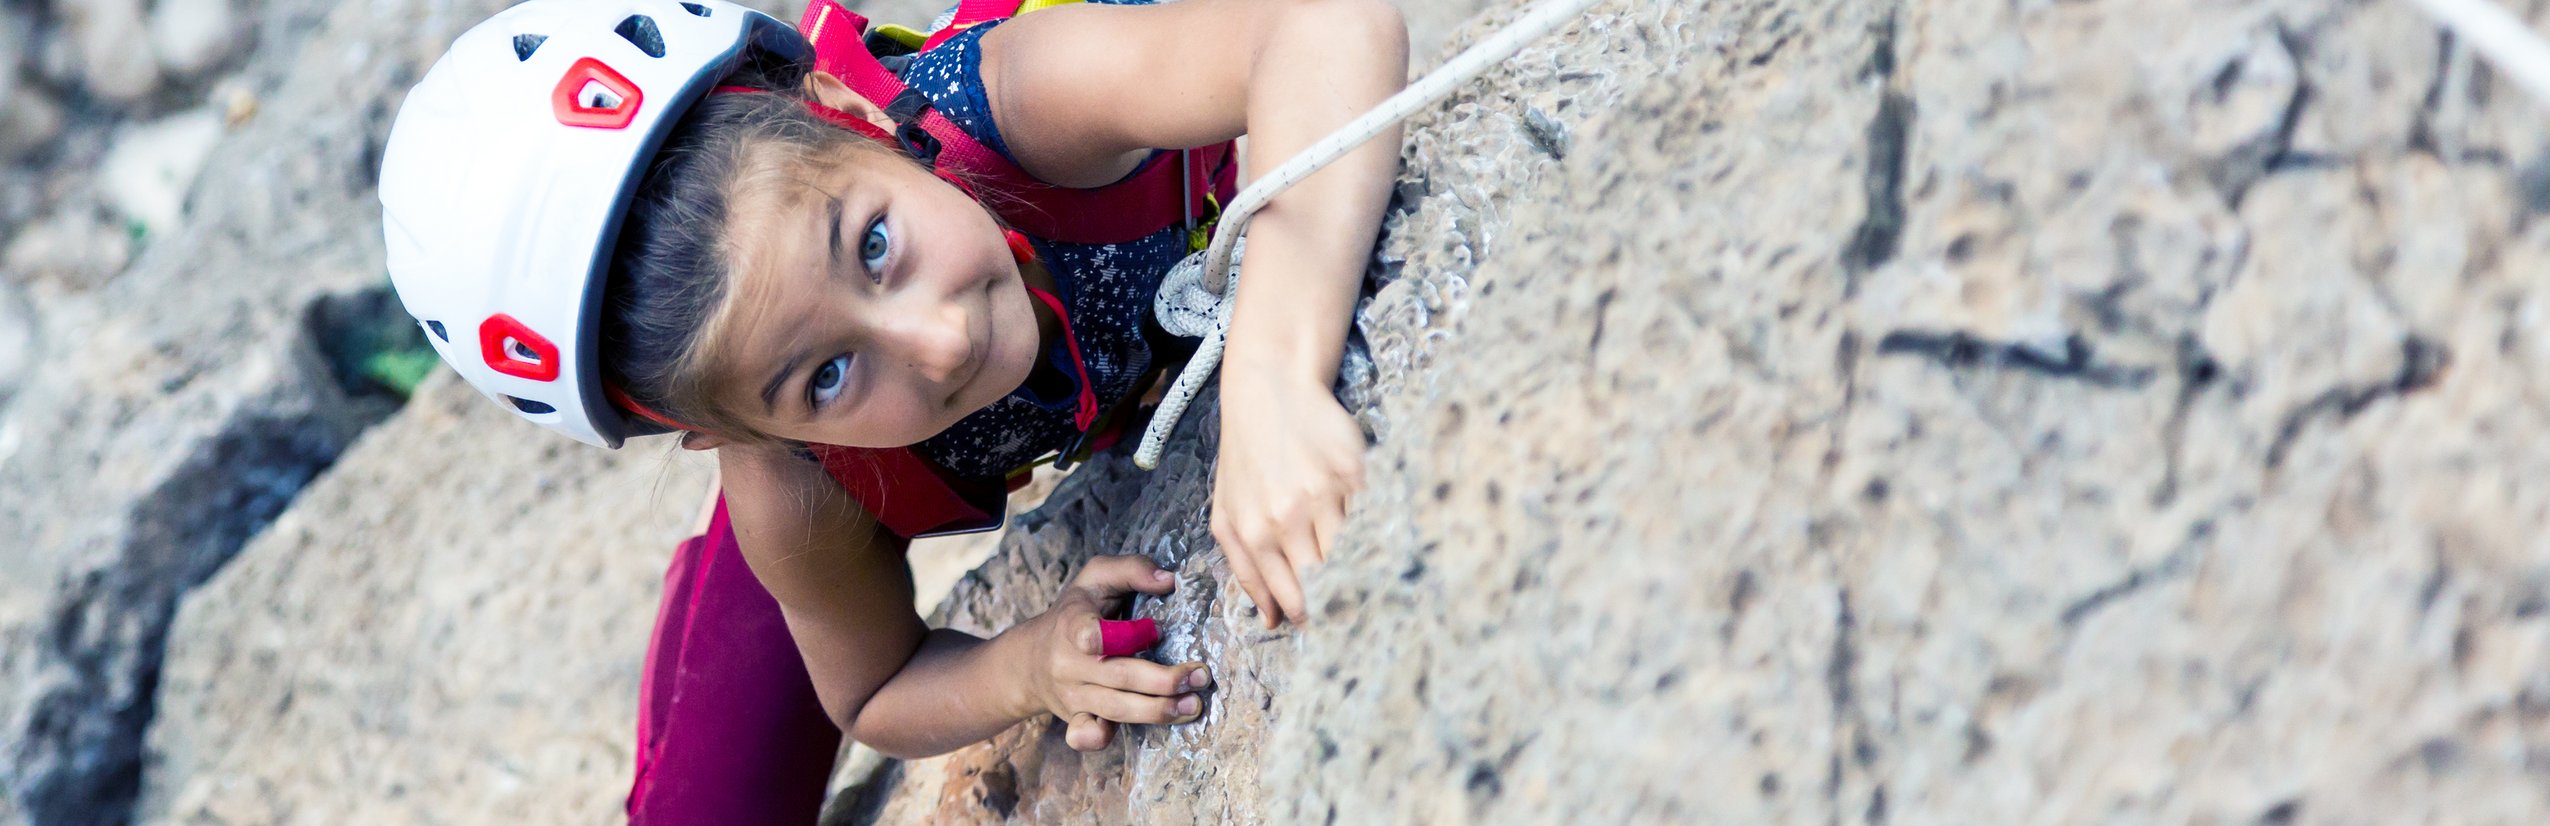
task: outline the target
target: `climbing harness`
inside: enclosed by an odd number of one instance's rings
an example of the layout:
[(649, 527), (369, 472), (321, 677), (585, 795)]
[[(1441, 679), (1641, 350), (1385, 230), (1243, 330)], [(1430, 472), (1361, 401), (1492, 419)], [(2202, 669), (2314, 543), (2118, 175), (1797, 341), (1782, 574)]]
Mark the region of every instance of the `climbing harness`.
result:
[[(1157, 157), (1122, 182), (1095, 189), (1064, 188), (1042, 182), (956, 126), (881, 61), (878, 53), (928, 51), (967, 29), (1028, 11), (1068, 4), (1074, 0), (964, 0), (928, 35), (897, 27), (877, 27), (831, 0), (812, 0), (798, 29), (813, 50), (815, 67), (832, 74), (865, 99), (879, 102), (896, 128), (889, 133), (860, 118), (809, 102), (810, 110), (829, 121), (901, 149), (992, 210), (1010, 227), (1013, 250), (1023, 259), (1033, 255), (1017, 232), (1055, 241), (1085, 244), (1125, 243), (1180, 225), (1194, 238), (1199, 214), (1209, 219), (1235, 184), (1235, 146), (1230, 142), (1178, 151), (1176, 164)], [(914, 538), (992, 530), (1003, 524), (1005, 494), (1025, 484), (1026, 474), (1014, 472), (1004, 480), (961, 480), (908, 448), (866, 448), (810, 444), (809, 450), (844, 489), (896, 534)], [(1031, 291), (1055, 316), (1081, 385), (1072, 420), (1079, 433), (1052, 461), (1062, 468), (1114, 443), (1114, 422), (1103, 414), (1067, 311), (1053, 295)], [(985, 199), (979, 189), (999, 195)]]
[[(531, 423), (590, 444), (616, 448), (628, 437), (687, 428), (605, 381), (599, 364), (601, 303), (623, 215), (660, 146), (690, 108), (713, 93), (757, 90), (722, 85), (736, 67), (763, 54), (812, 62), (888, 113), (894, 131), (810, 102), (809, 111), (851, 131), (904, 150), (996, 213), (1007, 226), (1052, 242), (1120, 244), (1182, 226), (1189, 231), (1233, 190), (1235, 146), (1229, 142), (1153, 157), (1127, 179), (1102, 188), (1074, 189), (1045, 184), (964, 132), (880, 61), (879, 53), (900, 59), (991, 21), (1076, 0), (964, 0), (932, 34), (869, 25), (831, 0), (812, 0), (798, 28), (724, 0), (532, 0), (503, 11), (465, 32), (414, 88), (401, 108), (383, 159), (380, 188), (390, 275), (400, 298), (441, 358), (475, 388)], [(895, 533), (911, 537), (990, 529), (1001, 525), (1005, 492), (1024, 479), (962, 479), (910, 450), (812, 446), (809, 451), (845, 490)], [(1105, 445), (1099, 399), (1079, 399), (1073, 423), (1083, 431), (1066, 455)], [(1065, 316), (1065, 337), (1076, 369), (1086, 370)], [(1023, 260), (1034, 250), (1013, 234), (1008, 243)]]
[(1546, 0), (1501, 31), (1466, 50), (1249, 185), (1223, 210), (1209, 246), (1175, 268), (1155, 301), (1155, 312), (1165, 330), (1196, 329), (1196, 318), (1210, 318), (1200, 347), (1167, 393), (1146, 430), (1135, 457), (1138, 467), (1155, 470), (1167, 440), (1203, 383), (1218, 367), (1237, 293), (1233, 285), (1241, 238), (1254, 214), (1277, 195), (1461, 86), (1601, 0)]

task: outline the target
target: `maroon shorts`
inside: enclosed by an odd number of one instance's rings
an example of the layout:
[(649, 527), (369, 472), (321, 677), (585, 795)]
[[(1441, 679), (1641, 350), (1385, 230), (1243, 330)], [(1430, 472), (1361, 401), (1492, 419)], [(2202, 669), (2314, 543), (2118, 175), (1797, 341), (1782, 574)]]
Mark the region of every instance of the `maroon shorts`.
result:
[(635, 780), (626, 806), (633, 825), (814, 823), (842, 737), (821, 706), (775, 599), (763, 588), (744, 562), (721, 496), (706, 534), (681, 543), (666, 574), (664, 593), (641, 679)]

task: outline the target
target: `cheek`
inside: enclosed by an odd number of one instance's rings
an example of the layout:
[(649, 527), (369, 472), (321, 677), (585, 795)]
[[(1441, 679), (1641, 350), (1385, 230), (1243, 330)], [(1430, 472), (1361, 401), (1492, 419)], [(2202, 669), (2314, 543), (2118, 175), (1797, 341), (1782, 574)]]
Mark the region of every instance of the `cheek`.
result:
[(1023, 382), (1041, 349), (1041, 333), (1034, 308), (1036, 301), (1029, 293), (1022, 278), (1013, 272), (1004, 283), (994, 288), (997, 299), (995, 321), (1003, 335), (1004, 357), (1018, 372), (1017, 380)]

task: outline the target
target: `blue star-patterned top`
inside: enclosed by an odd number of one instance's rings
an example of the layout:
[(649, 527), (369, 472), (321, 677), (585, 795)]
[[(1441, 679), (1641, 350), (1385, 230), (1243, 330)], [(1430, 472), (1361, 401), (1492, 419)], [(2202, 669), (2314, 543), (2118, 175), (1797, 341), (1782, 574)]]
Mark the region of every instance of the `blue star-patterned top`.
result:
[[(1166, 273), (1189, 252), (1184, 226), (1173, 225), (1142, 239), (1117, 244), (1074, 244), (1035, 238), (1029, 239), (1055, 282), (1103, 410), (1129, 394), (1157, 357), (1183, 355), (1194, 343), (1161, 332), (1151, 318), (1152, 299)], [(1045, 347), (1036, 375), (1008, 396), (962, 419), (947, 430), (914, 446), (916, 452), (959, 476), (994, 479), (1069, 445), (1079, 434), (1072, 417), (1079, 386), (1068, 349), (1059, 340)], [(985, 146), (1015, 161), (994, 122), (980, 79), (980, 39), (1001, 21), (980, 24), (912, 58), (902, 72), (907, 86), (921, 91), (946, 118)], [(1178, 162), (1175, 153), (1158, 152), (1145, 163)]]

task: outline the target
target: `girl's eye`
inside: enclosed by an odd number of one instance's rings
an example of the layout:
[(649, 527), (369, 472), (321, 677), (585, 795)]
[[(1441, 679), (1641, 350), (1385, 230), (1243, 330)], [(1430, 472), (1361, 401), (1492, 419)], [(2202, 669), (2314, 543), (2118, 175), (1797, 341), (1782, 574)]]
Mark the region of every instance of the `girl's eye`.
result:
[(811, 407), (820, 408), (836, 399), (846, 385), (846, 375), (850, 362), (850, 356), (840, 354), (818, 366), (808, 384), (808, 398)]
[(859, 252), (862, 263), (874, 278), (882, 279), (878, 273), (891, 249), (892, 238), (883, 216), (879, 216), (870, 223), (861, 242)]

